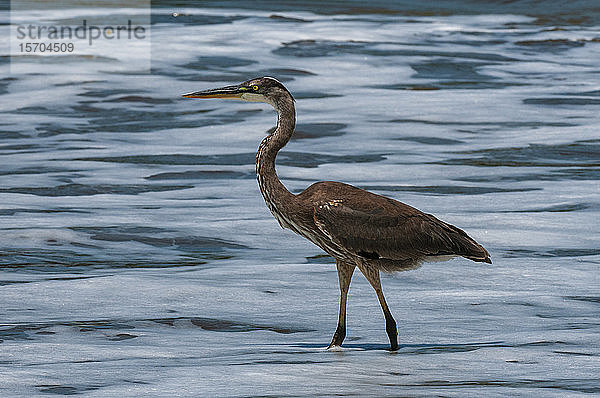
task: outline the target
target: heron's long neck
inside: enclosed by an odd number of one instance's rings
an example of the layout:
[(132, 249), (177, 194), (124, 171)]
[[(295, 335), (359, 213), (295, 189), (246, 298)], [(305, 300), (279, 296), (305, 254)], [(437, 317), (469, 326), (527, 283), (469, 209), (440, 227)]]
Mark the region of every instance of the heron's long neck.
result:
[(274, 106), (278, 113), (277, 128), (272, 134), (263, 139), (258, 149), (256, 160), (256, 172), (259, 185), (262, 194), (268, 206), (272, 213), (281, 213), (282, 209), (295, 197), (290, 193), (279, 179), (275, 169), (275, 161), (278, 151), (286, 145), (290, 139), (294, 130), (295, 124), (295, 110), (292, 97), (288, 98), (282, 98), (277, 101)]

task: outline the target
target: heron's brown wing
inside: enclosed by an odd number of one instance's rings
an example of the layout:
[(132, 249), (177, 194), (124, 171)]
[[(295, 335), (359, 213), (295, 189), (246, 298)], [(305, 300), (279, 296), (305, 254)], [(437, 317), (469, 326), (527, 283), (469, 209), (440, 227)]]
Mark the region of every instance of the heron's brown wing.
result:
[(359, 211), (341, 200), (336, 202), (328, 202), (314, 207), (314, 221), (322, 232), (330, 237), (335, 244), (357, 255), (371, 259), (385, 259), (402, 261), (411, 260), (424, 260), (427, 256), (456, 255), (463, 256), (478, 261), (485, 261), (490, 257), (486, 251), (463, 231), (432, 216), (411, 208), (413, 211), (396, 212), (389, 209), (380, 208), (374, 203), (372, 209), (366, 209), (363, 202)]

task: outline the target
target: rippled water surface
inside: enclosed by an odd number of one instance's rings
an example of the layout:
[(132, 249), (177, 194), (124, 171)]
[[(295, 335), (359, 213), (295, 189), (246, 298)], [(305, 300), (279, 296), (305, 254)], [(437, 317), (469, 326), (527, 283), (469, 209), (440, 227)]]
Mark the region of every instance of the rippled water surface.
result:
[[(419, 396), (538, 396), (561, 397), (600, 394), (600, 194), (600, 12), (595, 1), (515, 1), (503, 5), (459, 0), (421, 7), (412, 2), (301, 2), (272, 4), (268, 2), (209, 2), (203, 7), (152, 2), (152, 73), (110, 71), (128, 58), (88, 59), (67, 56), (50, 65), (38, 57), (13, 57), (13, 68), (38, 69), (35, 73), (9, 73), (7, 52), (0, 59), (0, 155), (0, 396), (68, 395), (99, 396)], [(348, 336), (343, 350), (325, 351), (337, 322), (338, 279), (332, 259), (292, 232), (281, 230), (264, 205), (254, 176), (254, 151), (276, 119), (266, 104), (181, 100), (184, 92), (234, 83), (264, 74), (279, 78), (297, 98), (298, 127), (294, 137), (278, 158), (278, 173), (290, 190), (297, 193), (316, 180), (340, 180), (406, 202), (464, 229), (492, 253), (493, 266), (457, 259), (382, 278), (387, 300), (398, 321), (400, 350), (390, 354), (382, 315), (374, 293), (362, 275), (356, 273), (349, 295)], [(127, 16), (135, 9), (86, 7), (39, 12), (39, 22), (58, 23), (98, 13)]]

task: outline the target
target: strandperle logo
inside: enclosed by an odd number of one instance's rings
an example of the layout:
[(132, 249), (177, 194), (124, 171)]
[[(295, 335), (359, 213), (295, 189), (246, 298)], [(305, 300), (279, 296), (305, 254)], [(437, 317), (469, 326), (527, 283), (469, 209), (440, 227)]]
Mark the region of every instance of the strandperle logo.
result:
[[(119, 0), (119, 9), (111, 2), (94, 2), (93, 6), (87, 7), (79, 0), (59, 0), (50, 2), (42, 0), (11, 1), (10, 18), (10, 72), (15, 74), (44, 73), (71, 73), (76, 69), (78, 74), (98, 71), (122, 73), (126, 72), (151, 73), (151, 4), (149, 0)], [(86, 63), (88, 67), (82, 68), (81, 63)]]
[(35, 40), (40, 41), (51, 40), (49, 41), (75, 39), (86, 40), (91, 47), (95, 40), (101, 39), (112, 40), (120, 40), (122, 39), (131, 40), (135, 39), (142, 40), (146, 39), (146, 28), (138, 25), (133, 25), (131, 20), (128, 20), (126, 25), (109, 25), (105, 26), (89, 25), (84, 18), (81, 25), (74, 27), (70, 26), (38, 25), (31, 24), (25, 25), (18, 25), (16, 28), (16, 38), (19, 40)]

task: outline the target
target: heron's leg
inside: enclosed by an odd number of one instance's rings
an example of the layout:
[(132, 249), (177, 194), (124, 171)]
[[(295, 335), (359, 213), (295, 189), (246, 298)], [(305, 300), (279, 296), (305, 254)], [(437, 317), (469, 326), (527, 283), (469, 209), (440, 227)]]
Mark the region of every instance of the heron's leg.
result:
[(359, 268), (376, 292), (379, 301), (385, 317), (386, 323), (386, 331), (390, 340), (391, 350), (394, 351), (398, 350), (397, 335), (397, 328), (396, 323), (386, 302), (382, 289), (380, 279), (380, 274), (378, 269), (362, 265), (359, 265)]
[(355, 267), (355, 265), (342, 262), (337, 259), (336, 264), (338, 273), (340, 292), (340, 301), (338, 325), (328, 349), (334, 346), (341, 346), (342, 343), (346, 335), (346, 309), (347, 295), (352, 277)]

